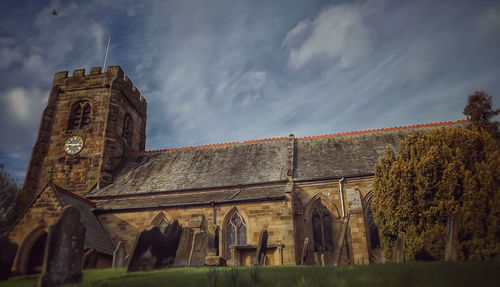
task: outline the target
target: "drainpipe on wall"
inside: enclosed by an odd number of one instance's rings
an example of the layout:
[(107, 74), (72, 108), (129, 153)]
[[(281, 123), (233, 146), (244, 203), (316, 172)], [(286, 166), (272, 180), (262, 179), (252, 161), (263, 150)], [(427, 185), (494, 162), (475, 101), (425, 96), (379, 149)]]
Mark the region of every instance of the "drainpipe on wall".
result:
[(342, 215), (343, 219), (345, 216), (344, 201), (343, 194), (343, 190), (342, 183), (344, 179), (345, 178), (341, 178), (339, 181), (339, 191), (341, 203)]

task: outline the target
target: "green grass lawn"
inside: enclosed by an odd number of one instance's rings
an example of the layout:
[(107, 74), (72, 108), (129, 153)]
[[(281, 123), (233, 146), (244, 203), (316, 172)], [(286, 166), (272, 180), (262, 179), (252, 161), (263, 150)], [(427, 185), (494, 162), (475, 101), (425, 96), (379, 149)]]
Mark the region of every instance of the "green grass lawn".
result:
[[(267, 267), (259, 269), (247, 268), (217, 268), (217, 278), (216, 285), (211, 284), (209, 273), (213, 274), (214, 270), (207, 267), (193, 268), (176, 268), (147, 272), (141, 272), (125, 273), (125, 269), (114, 269), (84, 270), (82, 283), (75, 286), (100, 286), (104, 287), (151, 286), (181, 286), (185, 287), (198, 286), (238, 286), (242, 287), (263, 286), (289, 287), (298, 286), (468, 286), (500, 286), (500, 263), (472, 262), (451, 263), (437, 262), (413, 262), (409, 263), (330, 267), (309, 266)], [(7, 281), (0, 281), (0, 287), (7, 286), (21, 286), (31, 287), (36, 286), (38, 276), (32, 275), (11, 278)]]

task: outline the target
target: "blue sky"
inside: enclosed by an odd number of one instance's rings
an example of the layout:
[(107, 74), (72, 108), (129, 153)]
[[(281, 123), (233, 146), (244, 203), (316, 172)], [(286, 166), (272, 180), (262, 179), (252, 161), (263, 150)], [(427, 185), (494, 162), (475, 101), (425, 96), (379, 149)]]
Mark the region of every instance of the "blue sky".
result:
[[(477, 90), (483, 90), (492, 95), (495, 106), (500, 105), (500, 1), (400, 1), (380, 0), (358, 1), (287, 0), (279, 1), (207, 0), (159, 1), (17, 1), (3, 0), (0, 32), (0, 161), (9, 173), (22, 183), (54, 72), (102, 65), (108, 33), (112, 35), (109, 64), (121, 66), (149, 102), (147, 133), (147, 149), (174, 147), (283, 136), (293, 133), (298, 137), (340, 132), (461, 119), (467, 96)], [(51, 15), (54, 8), (59, 15)]]

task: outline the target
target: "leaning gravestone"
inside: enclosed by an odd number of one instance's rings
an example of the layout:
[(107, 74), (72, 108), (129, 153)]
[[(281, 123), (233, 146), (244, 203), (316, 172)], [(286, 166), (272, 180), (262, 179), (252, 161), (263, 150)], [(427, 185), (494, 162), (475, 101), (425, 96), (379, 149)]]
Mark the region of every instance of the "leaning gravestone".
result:
[(70, 206), (66, 206), (63, 210), (57, 222), (49, 228), (47, 243), (43, 264), (42, 271), (38, 284), (39, 287), (52, 286), (57, 286), (67, 284), (80, 282), (82, 278), (82, 258), (85, 234), (85, 227), (80, 221), (80, 212), (76, 207)]
[(113, 258), (112, 265), (113, 268), (120, 268), (125, 267), (126, 261), (126, 256), (125, 251), (123, 247), (122, 241), (119, 241), (115, 250), (113, 254)]
[(193, 244), (194, 233), (193, 229), (189, 228), (190, 227), (186, 227), (182, 229), (182, 232), (177, 250), (173, 266), (176, 267), (181, 267), (188, 266), (189, 262), (189, 258)]
[(204, 266), (205, 262), (205, 258), (207, 255), (208, 247), (208, 243), (211, 239), (209, 238), (213, 236), (209, 233), (204, 231), (195, 235), (195, 238), (193, 248), (191, 254), (190, 260), (188, 266)]
[(391, 260), (393, 262), (403, 262), (404, 260), (404, 249), (405, 241), (404, 234), (399, 234), (396, 241)]
[(207, 231), (210, 235), (208, 238), (207, 247), (207, 254), (205, 258), (205, 266), (226, 266), (226, 262), (224, 258), (219, 254), (219, 227), (214, 224), (209, 224)]
[(127, 272), (147, 270), (153, 270), (157, 259), (158, 254), (152, 250), (154, 249), (156, 252), (157, 247), (152, 246), (161, 245), (165, 242), (164, 236), (161, 232), (158, 226), (154, 226), (142, 231), (138, 236), (135, 242), (131, 256), (128, 261)]
[(172, 221), (165, 229), (163, 233), (165, 240), (162, 244), (156, 247), (159, 255), (156, 263), (154, 269), (158, 269), (163, 268), (170, 267), (173, 265), (178, 247), (181, 235), (182, 235), (182, 227), (177, 220)]
[(7, 280), (10, 275), (12, 266), (18, 247), (17, 243), (13, 243), (6, 237), (0, 237), (0, 280)]
[(173, 263), (179, 242), (182, 230), (182, 228), (176, 219), (166, 227), (163, 234), (158, 226), (154, 226), (142, 231), (137, 238), (134, 245), (132, 254), (127, 263), (127, 272), (158, 269), (168, 267), (170, 267)]
[(264, 229), (260, 234), (255, 257), (255, 261), (254, 265), (262, 266), (265, 262), (265, 258), (266, 254), (268, 237), (268, 233), (266, 229)]

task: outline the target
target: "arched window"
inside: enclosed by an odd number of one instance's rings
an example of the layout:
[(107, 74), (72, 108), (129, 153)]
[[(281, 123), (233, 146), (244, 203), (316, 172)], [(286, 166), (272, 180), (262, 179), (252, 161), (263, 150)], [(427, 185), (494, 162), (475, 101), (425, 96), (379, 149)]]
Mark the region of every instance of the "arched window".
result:
[(82, 129), (87, 128), (90, 122), (90, 110), (91, 112), (90, 104), (86, 102), (79, 102), (75, 104), (74, 104), (71, 110), (70, 118), (68, 128), (70, 130)]
[(122, 136), (128, 144), (131, 142), (132, 132), (132, 119), (130, 115), (128, 114), (126, 114), (124, 120), (122, 135)]
[(167, 227), (170, 222), (166, 216), (165, 213), (161, 212), (160, 212), (155, 215), (150, 224), (150, 226), (157, 226), (161, 228), (161, 229)]
[(230, 217), (230, 218), (227, 222), (225, 230), (225, 245), (226, 259), (231, 259), (232, 257), (229, 246), (234, 245), (247, 245), (247, 228), (246, 223), (243, 217), (239, 212), (234, 212)]
[(332, 216), (324, 205), (319, 201), (314, 207), (312, 214), (312, 222), (314, 245), (314, 250), (317, 252), (329, 252), (334, 250), (332, 222)]

